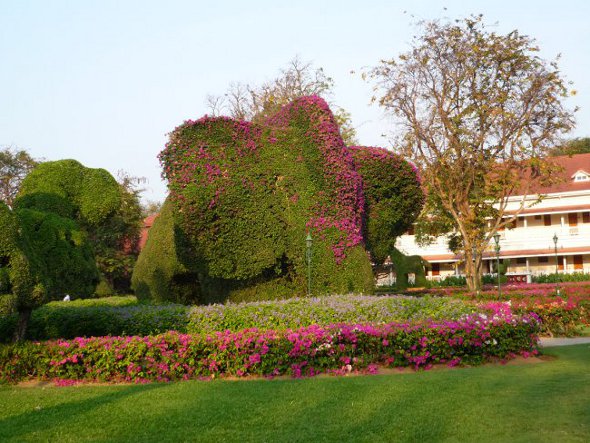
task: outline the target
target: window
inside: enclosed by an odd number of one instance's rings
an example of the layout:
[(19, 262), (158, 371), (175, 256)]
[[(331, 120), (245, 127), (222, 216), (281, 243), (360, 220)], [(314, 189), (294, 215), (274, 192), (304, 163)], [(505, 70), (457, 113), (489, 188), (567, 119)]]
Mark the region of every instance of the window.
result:
[(573, 181), (585, 181), (590, 180), (590, 176), (586, 171), (582, 170), (577, 170), (572, 177)]
[(551, 226), (552, 222), (551, 221), (551, 215), (549, 214), (545, 214), (543, 217), (544, 222), (544, 226)]
[(517, 264), (522, 265), (526, 265), (526, 257), (518, 257), (516, 261)]
[(558, 256), (557, 259), (558, 262), (557, 265), (559, 271), (563, 271), (564, 269), (564, 257), (562, 256)]
[(432, 276), (436, 276), (440, 275), (440, 263), (432, 263)]
[(590, 223), (590, 212), (584, 212), (582, 216), (583, 218), (583, 223)]
[(542, 218), (542, 216), (540, 215), (535, 215), (534, 218), (536, 220), (541, 220)]
[(573, 255), (574, 269), (575, 270), (582, 270), (583, 268), (583, 256), (581, 255), (575, 255), (574, 257)]
[(538, 262), (541, 263), (548, 263), (549, 261), (547, 256), (540, 256), (542, 257), (538, 257)]
[(570, 226), (577, 226), (578, 220), (577, 213), (569, 213), (568, 216), (568, 222)]

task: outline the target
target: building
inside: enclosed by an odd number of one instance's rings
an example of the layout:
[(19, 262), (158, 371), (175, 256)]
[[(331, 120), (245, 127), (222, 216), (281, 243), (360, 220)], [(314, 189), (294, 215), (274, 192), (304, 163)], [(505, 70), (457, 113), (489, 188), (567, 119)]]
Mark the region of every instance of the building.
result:
[[(554, 161), (563, 167), (564, 182), (554, 186), (537, 189), (535, 195), (526, 198), (531, 203), (537, 199), (537, 194), (545, 196), (539, 203), (521, 212), (511, 228), (500, 231), (500, 259), (510, 259), (507, 275), (509, 280), (515, 282), (530, 281), (530, 276), (560, 272), (568, 273), (579, 272), (590, 273), (590, 153), (571, 156), (554, 157)], [(431, 264), (426, 278), (438, 280), (450, 275), (459, 275), (463, 274), (462, 257), (455, 255), (447, 248), (445, 238), (440, 238), (429, 247), (421, 247), (416, 244), (414, 235), (405, 234), (397, 240), (396, 247), (406, 255), (420, 255)], [(484, 254), (483, 270), (491, 273), (496, 255), (493, 242)], [(516, 208), (523, 196), (515, 196), (509, 202), (507, 208), (508, 213)]]

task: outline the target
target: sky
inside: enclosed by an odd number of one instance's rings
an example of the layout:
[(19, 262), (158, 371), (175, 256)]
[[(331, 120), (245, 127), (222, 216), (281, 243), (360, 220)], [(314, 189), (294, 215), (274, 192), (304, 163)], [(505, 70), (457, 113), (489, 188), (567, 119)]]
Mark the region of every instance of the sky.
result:
[(386, 146), (393, 126), (378, 106), (370, 104), (372, 85), (362, 80), (360, 72), (408, 50), (419, 20), (464, 18), (472, 14), (484, 14), (485, 23), (500, 34), (516, 30), (536, 39), (544, 59), (552, 60), (560, 53), (559, 67), (577, 93), (566, 101), (568, 108), (580, 107), (576, 114), (577, 126), (570, 137), (590, 137), (590, 4), (587, 0), (453, 1), (416, 0), (412, 1), (340, 1), (300, 0), (289, 5), (281, 1), (218, 1), (44, 0), (0, 0), (0, 147), (10, 146), (27, 150), (33, 157), (54, 160), (73, 158), (88, 167), (105, 168), (115, 176), (121, 169), (132, 176), (147, 178), (143, 201), (162, 201), (166, 195), (166, 184), (161, 179), (157, 156), (166, 143), (168, 133), (185, 120), (196, 119), (207, 113), (206, 95), (224, 93), (232, 82), (259, 84), (275, 77), (296, 55), (333, 77), (335, 85), (332, 101), (350, 112), (361, 145)]

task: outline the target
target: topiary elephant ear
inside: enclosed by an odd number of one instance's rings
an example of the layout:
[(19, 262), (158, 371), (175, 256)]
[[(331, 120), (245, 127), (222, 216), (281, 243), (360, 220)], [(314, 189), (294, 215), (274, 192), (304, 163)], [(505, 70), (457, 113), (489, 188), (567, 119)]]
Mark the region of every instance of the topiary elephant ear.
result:
[(62, 217), (75, 219), (87, 225), (94, 226), (100, 223), (117, 210), (121, 203), (120, 191), (118, 183), (106, 170), (87, 168), (75, 160), (62, 160), (42, 163), (35, 168), (23, 181), (19, 195), (15, 203), (15, 208), (24, 208), (53, 213)]
[(275, 191), (276, 174), (260, 158), (262, 129), (256, 125), (223, 117), (219, 118), (205, 117), (196, 121), (187, 121), (172, 132), (166, 148), (159, 156), (164, 166), (164, 176), (169, 180), (170, 200), (177, 212), (179, 223), (188, 236), (208, 276), (212, 278), (239, 280), (246, 280), (274, 270), (285, 253), (285, 231), (281, 219), (281, 206)]

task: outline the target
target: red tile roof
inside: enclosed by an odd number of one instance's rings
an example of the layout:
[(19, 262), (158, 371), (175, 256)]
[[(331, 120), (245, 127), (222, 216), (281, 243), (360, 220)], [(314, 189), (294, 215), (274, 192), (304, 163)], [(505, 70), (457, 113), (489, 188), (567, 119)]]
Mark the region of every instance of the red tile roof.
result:
[(147, 241), (149, 233), (149, 231), (153, 224), (155, 220), (159, 214), (154, 214), (149, 216), (144, 219), (143, 226), (140, 234), (140, 238), (138, 244), (138, 250), (141, 251), (144, 247)]
[(579, 181), (575, 181), (571, 178), (577, 171), (582, 170), (590, 173), (590, 153), (585, 154), (579, 154), (571, 156), (560, 156), (549, 159), (563, 168), (563, 170), (560, 174), (564, 180), (563, 182), (552, 186), (536, 188), (535, 191), (541, 194), (590, 190), (590, 180)]

